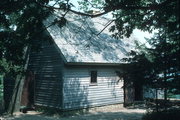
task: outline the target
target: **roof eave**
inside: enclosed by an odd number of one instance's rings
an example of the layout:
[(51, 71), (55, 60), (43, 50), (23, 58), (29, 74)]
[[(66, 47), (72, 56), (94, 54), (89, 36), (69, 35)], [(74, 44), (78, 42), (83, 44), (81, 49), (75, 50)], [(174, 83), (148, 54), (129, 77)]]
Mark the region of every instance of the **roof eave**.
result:
[(130, 63), (107, 63), (93, 62), (67, 62), (66, 65), (70, 65), (77, 66), (75, 65), (86, 66), (90, 65), (95, 66), (115, 66), (126, 65)]

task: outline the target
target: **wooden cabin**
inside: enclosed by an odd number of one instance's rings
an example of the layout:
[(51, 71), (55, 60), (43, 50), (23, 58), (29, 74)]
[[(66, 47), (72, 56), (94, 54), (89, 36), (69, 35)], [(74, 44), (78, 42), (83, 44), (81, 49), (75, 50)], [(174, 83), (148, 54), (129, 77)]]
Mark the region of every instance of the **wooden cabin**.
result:
[[(60, 26), (57, 24), (52, 24), (55, 20), (61, 18), (60, 14), (56, 13), (45, 20), (44, 24), (47, 29), (44, 33), (44, 38), (51, 38), (48, 40), (43, 40), (40, 51), (35, 51), (31, 50), (29, 58), (28, 70), (35, 75), (30, 75), (30, 78), (32, 78), (31, 87), (34, 83), (34, 104), (36, 105), (52, 107), (58, 108), (64, 110), (76, 109), (107, 105), (120, 103), (124, 103), (124, 91), (123, 86), (124, 82), (123, 78), (117, 75), (116, 71), (123, 72), (122, 66), (128, 64), (121, 60), (127, 56), (128, 52), (134, 48), (134, 40), (136, 39), (133, 35), (129, 38), (125, 38), (121, 40), (113, 38), (109, 30), (110, 26), (107, 26), (111, 20), (102, 17), (98, 18), (93, 18), (83, 17), (69, 13), (64, 17), (68, 20), (65, 26)], [(105, 30), (104, 27), (108, 27)]]

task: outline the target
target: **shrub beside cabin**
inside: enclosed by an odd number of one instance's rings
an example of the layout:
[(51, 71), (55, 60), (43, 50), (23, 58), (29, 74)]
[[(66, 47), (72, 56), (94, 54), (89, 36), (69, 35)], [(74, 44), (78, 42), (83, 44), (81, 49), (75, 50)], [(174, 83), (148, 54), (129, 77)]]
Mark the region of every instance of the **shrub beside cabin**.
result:
[(41, 48), (38, 53), (38, 51), (31, 51), (29, 57), (28, 71), (30, 71), (25, 82), (24, 89), (28, 87), (34, 85), (34, 91), (32, 87), (31, 93), (23, 91), (22, 102), (23, 104), (27, 104), (27, 100), (23, 96), (27, 96), (27, 94), (33, 94), (34, 97), (32, 101), (33, 101), (35, 105), (39, 105), (53, 107), (58, 108), (63, 110), (85, 108), (96, 106), (100, 106), (120, 103), (124, 103), (124, 92), (125, 92), (123, 88), (124, 82), (123, 78), (118, 76), (116, 72), (123, 72), (122, 66), (127, 64), (122, 61), (123, 58), (127, 57), (127, 53), (131, 50), (135, 48), (134, 44), (134, 40), (136, 39), (133, 35), (129, 38), (125, 38), (121, 40), (117, 39), (111, 37), (111, 33), (109, 33), (109, 26), (104, 30), (103, 30), (111, 21), (105, 18), (91, 18), (79, 16), (70, 13), (66, 15), (67, 22), (65, 26), (61, 26), (57, 24), (51, 25), (54, 21), (60, 17), (60, 14), (51, 15), (48, 19), (44, 21), (44, 26), (51, 26), (42, 34), (45, 39), (49, 38), (49, 40), (43, 40), (41, 43)]

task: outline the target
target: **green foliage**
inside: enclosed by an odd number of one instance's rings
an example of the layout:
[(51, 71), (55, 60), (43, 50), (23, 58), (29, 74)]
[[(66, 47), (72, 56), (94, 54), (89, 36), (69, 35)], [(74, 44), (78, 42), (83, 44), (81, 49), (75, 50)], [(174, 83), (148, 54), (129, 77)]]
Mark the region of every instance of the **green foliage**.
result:
[(126, 78), (127, 81), (133, 81), (135, 83), (142, 84), (140, 85), (146, 84), (148, 83), (146, 82), (152, 80), (154, 76), (153, 75), (152, 68), (153, 70), (152, 65), (153, 63), (148, 59), (144, 53), (136, 53), (135, 51), (131, 51), (130, 56), (130, 58), (124, 58), (124, 61), (131, 63), (126, 67), (124, 68), (126, 72), (124, 74)]
[(85, 11), (86, 12), (90, 11), (91, 10), (101, 10), (99, 11), (103, 10), (103, 6), (105, 5), (105, 1), (103, 0), (80, 0), (82, 1), (78, 1), (78, 3), (80, 6), (79, 7), (80, 9)]
[(168, 29), (169, 34), (170, 33), (176, 32), (178, 31), (180, 26), (178, 20), (179, 22), (179, 7), (178, 0), (161, 0), (157, 1), (147, 0), (106, 0), (85, 0), (87, 1), (80, 2), (81, 7), (79, 7), (85, 11), (88, 11), (93, 9), (92, 5), (97, 4), (102, 8), (98, 10), (102, 10), (106, 12), (112, 12), (113, 16), (115, 20), (115, 25), (110, 28), (110, 31), (119, 31), (114, 34), (114, 37), (118, 37), (123, 38), (121, 37), (125, 36), (129, 37), (134, 29), (136, 28), (145, 31), (151, 32), (156, 29)]
[[(49, 11), (48, 9), (41, 7), (40, 6), (36, 4), (34, 0), (20, 0), (14, 1), (8, 0), (0, 3), (1, 8), (0, 9), (0, 18), (2, 18), (0, 24), (0, 72), (2, 73), (6, 73), (11, 71), (12, 70), (18, 72), (22, 71), (23, 70), (23, 66), (25, 63), (24, 56), (26, 47), (28, 46), (32, 46), (33, 42), (34, 39), (38, 37), (39, 34), (42, 30), (42, 20), (48, 15)], [(42, 2), (42, 4), (47, 4), (43, 2)], [(37, 43), (37, 47), (39, 47), (38, 45)]]
[[(113, 0), (106, 0), (106, 4), (104, 8), (105, 11), (111, 9), (120, 8), (113, 12), (113, 15), (115, 19), (115, 30), (118, 30), (116, 36), (121, 37), (124, 35), (129, 37), (133, 30), (136, 28), (140, 29), (140, 30), (152, 32), (155, 29), (164, 28), (168, 26), (169, 32), (176, 30), (173, 28), (180, 23), (177, 23), (178, 19), (178, 14), (179, 8), (177, 4), (178, 4), (178, 0), (171, 1), (171, 2), (167, 0), (156, 1), (146, 0), (133, 0), (135, 1), (129, 0), (123, 0), (119, 1)], [(156, 9), (155, 7), (153, 8), (152, 6), (156, 6)]]
[(160, 84), (162, 88), (167, 88), (169, 92), (173, 92), (177, 94), (179, 94), (180, 92), (180, 80), (179, 82), (180, 76), (179, 72), (180, 68), (180, 61), (178, 56), (180, 56), (180, 48), (179, 43), (177, 37), (176, 39), (169, 36), (169, 34), (163, 33), (166, 31), (160, 31), (159, 33), (154, 36), (154, 38), (150, 39), (149, 42), (152, 46), (152, 48), (150, 51), (152, 56), (154, 56), (153, 63), (154, 61), (154, 70), (156, 73), (156, 79), (155, 79), (158, 83), (162, 83)]
[(166, 108), (171, 108), (173, 104), (169, 104), (171, 103), (167, 99), (170, 93), (172, 95), (180, 94), (180, 72), (179, 74), (180, 68), (180, 62), (179, 58), (180, 54), (180, 48), (179, 43), (177, 38), (173, 38), (168, 35), (170, 34), (165, 34), (167, 30), (163, 30), (158, 33), (152, 38), (148, 40), (148, 41), (151, 46), (151, 48), (146, 48), (139, 46), (139, 52), (132, 52), (130, 53), (131, 57), (123, 60), (130, 62), (129, 66), (126, 69), (126, 73), (125, 73), (129, 81), (133, 81), (135, 85), (139, 84), (143, 85), (147, 85), (151, 87), (151, 88), (164, 90), (164, 97), (163, 104), (158, 103), (156, 99), (156, 111), (159, 111), (160, 108), (164, 110), (168, 109)]

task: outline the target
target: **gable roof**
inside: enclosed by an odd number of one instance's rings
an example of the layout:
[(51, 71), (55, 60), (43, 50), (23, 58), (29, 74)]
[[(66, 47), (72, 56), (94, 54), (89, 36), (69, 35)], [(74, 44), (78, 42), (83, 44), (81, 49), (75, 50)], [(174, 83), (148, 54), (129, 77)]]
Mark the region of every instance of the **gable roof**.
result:
[[(125, 63), (121, 60), (126, 57), (127, 57), (127, 53), (131, 50), (135, 48), (134, 40), (136, 40), (136, 39), (132, 34), (130, 38), (118, 39), (116, 39), (111, 36), (112, 33), (109, 32), (109, 25), (105, 30), (104, 28), (110, 21), (109, 19), (101, 17), (96, 18), (92, 18), (81, 16), (76, 15), (72, 13), (68, 13), (65, 17), (67, 19), (67, 23), (64, 27), (60, 27), (56, 24), (52, 25), (53, 26), (48, 27), (47, 26), (51, 25), (53, 21), (62, 15), (58, 13), (57, 13), (48, 17), (44, 22), (44, 24), (47, 28), (47, 30), (62, 53), (67, 63), (103, 63), (114, 64)], [(98, 35), (96, 34), (101, 33)]]

